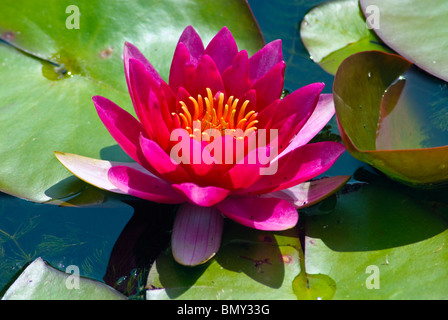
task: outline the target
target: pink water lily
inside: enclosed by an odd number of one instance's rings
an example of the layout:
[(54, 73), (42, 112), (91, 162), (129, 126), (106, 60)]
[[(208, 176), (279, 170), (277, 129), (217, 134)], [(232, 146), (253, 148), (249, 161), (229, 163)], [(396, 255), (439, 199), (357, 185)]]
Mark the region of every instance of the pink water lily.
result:
[[(321, 94), (324, 84), (314, 83), (299, 89), (281, 99), (285, 69), (280, 40), (271, 42), (250, 58), (245, 50), (239, 51), (231, 32), (225, 27), (204, 47), (202, 40), (193, 27), (189, 26), (182, 33), (174, 54), (167, 84), (138, 49), (128, 42), (124, 48), (124, 65), (126, 80), (137, 118), (104, 97), (94, 96), (93, 101), (101, 120), (120, 146), (136, 162), (122, 163), (94, 159), (72, 154), (56, 152), (56, 156), (65, 167), (81, 179), (100, 188), (113, 192), (127, 194), (151, 201), (179, 205), (173, 229), (171, 248), (175, 260), (184, 265), (198, 265), (210, 259), (219, 250), (224, 216), (248, 227), (264, 230), (284, 230), (295, 226), (298, 220), (298, 209), (315, 203), (333, 193), (347, 181), (348, 177), (340, 176), (307, 182), (329, 169), (345, 149), (341, 144), (334, 142), (307, 143), (327, 124), (334, 114), (332, 94)], [(183, 161), (173, 158), (173, 151), (181, 142), (193, 150), (199, 150), (198, 157), (184, 148), (175, 154)], [(261, 144), (251, 138), (265, 133), (265, 143)], [(261, 155), (270, 155), (263, 163)], [(173, 132), (181, 133), (173, 139)]]

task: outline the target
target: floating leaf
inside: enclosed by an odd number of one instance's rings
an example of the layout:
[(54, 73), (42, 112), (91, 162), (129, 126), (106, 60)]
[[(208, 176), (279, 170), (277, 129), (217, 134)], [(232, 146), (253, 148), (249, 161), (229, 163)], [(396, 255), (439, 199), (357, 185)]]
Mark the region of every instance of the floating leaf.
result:
[(343, 0), (341, 1), (332, 1), (324, 3), (310, 10), (303, 19), (300, 25), (300, 35), (303, 42), (310, 54), (313, 61), (319, 64), (323, 69), (332, 74), (335, 74), (341, 62), (347, 57), (356, 52), (374, 50), (389, 51), (387, 48), (369, 27), (359, 7), (357, 0)]
[(334, 296), (336, 289), (336, 284), (334, 280), (328, 276), (323, 274), (308, 274), (302, 271), (293, 281), (293, 290), (296, 295), (298, 300), (330, 300)]
[(37, 258), (28, 266), (8, 289), (1, 300), (124, 300), (126, 297), (112, 288), (100, 282), (85, 278), (80, 278), (73, 270), (73, 273), (66, 273), (56, 269), (47, 264), (43, 259)]
[(296, 299), (293, 289), (293, 280), (301, 272), (301, 263), (300, 259), (301, 251), (300, 243), (297, 237), (296, 229), (280, 232), (265, 232), (247, 228), (230, 222), (225, 229), (225, 236), (218, 254), (209, 262), (205, 265), (197, 267), (185, 267), (178, 264), (173, 260), (171, 253), (163, 253), (156, 261), (149, 273), (147, 284), (147, 299), (220, 299), (257, 299), (261, 300), (272, 299)]
[(379, 27), (374, 30), (379, 37), (391, 48), (401, 55), (433, 75), (442, 79), (448, 82), (448, 58), (446, 54), (446, 49), (448, 46), (448, 26), (447, 22), (448, 10), (448, 3), (444, 0), (434, 0), (429, 3), (417, 0), (398, 0), (394, 1), (382, 0), (359, 0), (364, 13), (369, 6), (378, 13), (379, 23)]
[(429, 112), (428, 99), (434, 90), (438, 90), (438, 83), (412, 67), (410, 62), (397, 55), (376, 51), (356, 53), (343, 61), (336, 74), (333, 88), (337, 118), (342, 139), (347, 149), (354, 157), (371, 165), (398, 181), (411, 185), (427, 186), (443, 183), (448, 180), (448, 136), (433, 126)]
[(363, 300), (390, 299), (445, 299), (448, 291), (448, 269), (444, 267), (448, 261), (448, 251), (446, 246), (448, 242), (448, 207), (446, 201), (446, 189), (439, 192), (417, 190), (392, 184), (386, 179), (378, 177), (380, 183), (363, 184), (355, 191), (340, 194), (335, 208), (327, 214), (314, 214), (317, 208), (310, 209), (306, 218), (305, 263), (307, 272), (328, 276), (335, 281), (336, 287), (333, 299)]
[[(204, 39), (209, 39), (225, 25), (231, 30), (240, 48), (248, 50), (249, 54), (255, 53), (264, 43), (246, 1), (241, 0), (223, 1), (201, 1), (185, 2), (173, 0), (165, 1), (89, 1), (49, 0), (44, 4), (31, 0), (18, 1), (7, 0), (2, 2), (0, 13), (0, 71), (0, 128), (0, 156), (2, 160), (0, 171), (0, 190), (19, 197), (39, 202), (75, 195), (86, 185), (70, 174), (55, 158), (53, 151), (62, 150), (95, 158), (120, 161), (130, 160), (120, 149), (99, 120), (91, 99), (92, 95), (104, 95), (126, 109), (132, 110), (124, 75), (122, 59), (123, 44), (126, 40), (138, 46), (164, 78), (168, 79), (168, 70), (176, 43), (183, 29), (189, 24), (193, 25)], [(81, 14), (77, 17), (72, 15), (77, 13), (66, 9), (76, 7)], [(72, 23), (79, 17), (79, 29)]]

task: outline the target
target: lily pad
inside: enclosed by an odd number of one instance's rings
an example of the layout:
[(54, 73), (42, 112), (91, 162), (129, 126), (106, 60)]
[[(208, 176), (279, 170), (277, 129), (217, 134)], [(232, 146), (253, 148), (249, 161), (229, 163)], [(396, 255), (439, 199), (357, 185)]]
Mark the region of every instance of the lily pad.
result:
[(121, 1), (93, 2), (85, 0), (72, 1), (49, 0), (44, 5), (33, 0), (17, 1), (7, 0), (2, 3), (0, 14), (0, 97), (0, 156), (2, 160), (0, 171), (0, 191), (37, 202), (42, 202), (74, 195), (81, 191), (85, 184), (72, 176), (55, 158), (53, 152), (59, 150), (107, 160), (129, 161), (128, 157), (119, 149), (100, 121), (91, 100), (92, 95), (104, 95), (132, 113), (131, 102), (127, 91), (122, 62), (123, 45), (126, 40), (139, 47), (163, 77), (167, 79), (172, 55), (179, 36), (187, 25), (193, 25), (204, 39), (209, 39), (226, 24), (235, 37), (239, 46), (252, 54), (262, 47), (264, 42), (246, 2), (241, 0), (223, 1)]
[(311, 56), (312, 60), (320, 65), (323, 69), (332, 74), (335, 74), (341, 62), (346, 58), (352, 54), (363, 51), (378, 50), (388, 52), (390, 51), (375, 34), (367, 23), (361, 11), (357, 0), (343, 0), (341, 1), (330, 1), (317, 6), (310, 10), (305, 16), (300, 25), (300, 33), (301, 39)]
[(70, 273), (66, 273), (52, 267), (39, 257), (28, 266), (8, 289), (1, 300), (124, 300), (128, 298), (112, 288), (100, 282), (86, 278), (82, 278), (77, 275), (75, 269)]
[(432, 186), (444, 183), (448, 180), (448, 139), (446, 131), (435, 128), (428, 97), (432, 99), (435, 91), (440, 91), (440, 83), (413, 67), (410, 62), (397, 55), (374, 51), (357, 53), (344, 60), (336, 74), (333, 88), (336, 111), (340, 134), (347, 149), (354, 157), (371, 165), (392, 178), (406, 184), (414, 186)]
[(162, 253), (150, 270), (147, 282), (147, 299), (151, 300), (166, 299), (200, 299), (213, 300), (244, 299), (257, 300), (296, 299), (293, 290), (293, 280), (301, 272), (301, 258), (302, 252), (296, 229), (280, 232), (265, 232), (247, 228), (228, 221), (227, 222), (221, 247), (216, 256), (205, 265), (196, 267), (184, 267), (175, 262), (170, 252)]
[(362, 184), (356, 191), (340, 194), (336, 205), (332, 211), (323, 215), (314, 208), (308, 210), (306, 219), (305, 264), (308, 272), (328, 276), (335, 281), (336, 287), (333, 298), (339, 300), (381, 300), (445, 299), (448, 288), (448, 270), (444, 267), (448, 261), (447, 243), (448, 239), (448, 207), (446, 201), (446, 189), (437, 193), (409, 188), (391, 183), (386, 178), (378, 177), (380, 183)]
[(416, 0), (399, 0), (395, 1), (379, 0), (360, 0), (360, 4), (363, 9), (368, 8), (376, 8), (380, 13), (379, 28), (375, 29), (376, 34), (391, 48), (404, 57), (431, 74), (448, 82), (448, 59), (446, 53), (446, 48), (448, 48), (448, 24), (446, 23), (448, 14), (448, 3), (443, 0), (435, 0), (430, 3)]

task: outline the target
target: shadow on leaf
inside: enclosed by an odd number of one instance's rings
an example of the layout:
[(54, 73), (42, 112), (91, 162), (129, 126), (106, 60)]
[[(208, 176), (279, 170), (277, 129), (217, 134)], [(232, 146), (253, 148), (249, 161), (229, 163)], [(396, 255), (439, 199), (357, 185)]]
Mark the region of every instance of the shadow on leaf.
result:
[(318, 208), (312, 208), (307, 212), (306, 223), (306, 235), (313, 238), (320, 238), (330, 249), (343, 252), (354, 251), (366, 251), (386, 249), (415, 243), (432, 237), (448, 229), (448, 204), (440, 198), (440, 193), (447, 192), (442, 190), (421, 190), (409, 188), (390, 181), (381, 175), (376, 175), (367, 171), (355, 173), (369, 183), (362, 184), (355, 188), (348, 186), (339, 193), (336, 206), (328, 214), (322, 215), (317, 212)]

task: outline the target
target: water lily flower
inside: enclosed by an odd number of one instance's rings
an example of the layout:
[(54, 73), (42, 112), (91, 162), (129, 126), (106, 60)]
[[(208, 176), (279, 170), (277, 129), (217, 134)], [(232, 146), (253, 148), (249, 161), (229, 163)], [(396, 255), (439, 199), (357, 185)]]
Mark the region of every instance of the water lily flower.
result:
[(189, 26), (183, 32), (176, 47), (167, 84), (136, 47), (129, 43), (124, 45), (124, 67), (126, 80), (137, 118), (104, 97), (94, 96), (93, 101), (100, 118), (120, 147), (136, 162), (122, 163), (94, 159), (74, 154), (56, 152), (56, 156), (65, 167), (82, 180), (108, 191), (125, 194), (160, 203), (179, 204), (172, 233), (171, 249), (175, 260), (181, 264), (192, 266), (207, 262), (220, 248), (224, 216), (248, 227), (269, 231), (284, 230), (295, 226), (298, 221), (298, 209), (317, 202), (333, 193), (347, 181), (348, 177), (340, 176), (310, 181), (330, 168), (345, 149), (341, 144), (334, 142), (307, 143), (327, 124), (334, 114), (332, 94), (321, 94), (324, 83), (314, 83), (299, 89), (281, 99), (285, 68), (280, 40), (269, 43), (250, 58), (245, 50), (239, 51), (232, 35), (226, 27), (222, 28), (206, 47), (193, 27)]

